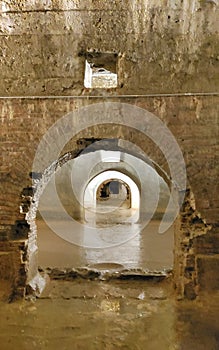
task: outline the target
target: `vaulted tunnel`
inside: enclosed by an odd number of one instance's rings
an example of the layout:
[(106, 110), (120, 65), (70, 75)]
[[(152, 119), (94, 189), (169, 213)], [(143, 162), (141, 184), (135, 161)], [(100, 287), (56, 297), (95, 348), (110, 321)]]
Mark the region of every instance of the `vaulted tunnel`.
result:
[[(69, 156), (64, 155), (59, 167), (50, 174), (45, 187), (39, 194), (36, 190), (39, 205), (35, 229), (36, 248), (33, 259), (41, 270), (71, 268), (97, 268), (102, 266), (115, 272), (113, 266), (120, 266), (119, 270), (129, 270), (131, 274), (135, 269), (139, 269), (139, 275), (159, 273), (164, 276), (173, 269), (174, 231), (174, 222), (171, 222), (171, 212), (169, 212), (171, 225), (162, 236), (158, 233), (160, 224), (171, 197), (169, 185), (166, 181), (169, 177), (145, 155), (143, 151), (131, 142), (120, 139), (93, 139), (75, 158), (73, 151)], [(113, 179), (124, 185), (125, 197), (117, 198), (113, 194), (109, 201), (104, 200), (99, 201), (100, 197), (99, 193), (101, 185), (112, 183)], [(157, 168), (162, 176), (158, 175)]]

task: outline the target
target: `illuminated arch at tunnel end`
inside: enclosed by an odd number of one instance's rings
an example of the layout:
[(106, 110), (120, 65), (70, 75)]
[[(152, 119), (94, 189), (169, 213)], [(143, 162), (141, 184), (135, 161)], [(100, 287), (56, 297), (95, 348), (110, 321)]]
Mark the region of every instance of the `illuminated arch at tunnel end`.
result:
[(121, 172), (113, 170), (110, 170), (102, 172), (93, 178), (88, 184), (84, 192), (84, 208), (89, 208), (87, 207), (96, 208), (96, 196), (97, 190), (102, 183), (108, 180), (119, 180), (125, 183), (129, 186), (131, 194), (131, 208), (134, 209), (139, 209), (140, 205), (140, 194), (139, 189), (135, 182), (128, 176), (124, 174)]

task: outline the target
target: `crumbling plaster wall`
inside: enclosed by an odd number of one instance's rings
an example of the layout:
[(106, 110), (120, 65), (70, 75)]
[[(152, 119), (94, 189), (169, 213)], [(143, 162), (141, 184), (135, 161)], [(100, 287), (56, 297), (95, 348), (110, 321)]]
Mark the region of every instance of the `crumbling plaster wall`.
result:
[(119, 87), (112, 92), (118, 94), (168, 93), (177, 92), (209, 92), (216, 91), (218, 86), (218, 77), (217, 73), (219, 64), (218, 17), (219, 5), (217, 0), (137, 0), (115, 0), (111, 1), (93, 0), (45, 0), (11, 1), (0, 1), (0, 54), (1, 58), (0, 65), (1, 76), (0, 87), (0, 94), (5, 96), (16, 95), (73, 95), (90, 94), (83, 86), (85, 60), (83, 53), (87, 51), (114, 52), (119, 54), (118, 65)]
[[(182, 150), (186, 162), (188, 181), (194, 194), (197, 209), (211, 229), (207, 235), (194, 238), (194, 228), (188, 229), (193, 220), (184, 221), (188, 234), (185, 245), (179, 240), (177, 247), (180, 251), (182, 244), (186, 247), (180, 258), (182, 269), (178, 268), (179, 274), (185, 273), (181, 286), (185, 285), (184, 277), (191, 282), (191, 278), (204, 289), (212, 285), (213, 278), (209, 277), (209, 270), (214, 277), (218, 268), (219, 241), (218, 224), (218, 151), (218, 84), (218, 15), (219, 5), (217, 0), (148, 1), (116, 0), (107, 2), (98, 0), (76, 1), (42, 1), (0, 1), (0, 95), (5, 98), (0, 99), (1, 111), (1, 182), (0, 203), (1, 207), (0, 250), (1, 277), (10, 279), (14, 290), (23, 295), (26, 275), (26, 239), (29, 231), (25, 221), (25, 213), (19, 213), (23, 195), (26, 202), (26, 211), (31, 194), (31, 180), (29, 174), (32, 168), (32, 161), (41, 137), (53, 123), (68, 112), (92, 103), (110, 100), (130, 103), (146, 109), (159, 117), (171, 130)], [(90, 90), (83, 87), (85, 52), (94, 50), (104, 52), (114, 52), (118, 54), (118, 88), (110, 90)], [(155, 147), (134, 131), (119, 129), (116, 126), (106, 130), (99, 128), (86, 131), (82, 137), (105, 137), (114, 135), (135, 142), (145, 150), (149, 156), (165, 168), (165, 162)], [(152, 94), (179, 94), (194, 93), (186, 96), (137, 96)], [(33, 96), (34, 94), (45, 98), (12, 98), (12, 96)], [(194, 286), (185, 290), (185, 294), (193, 296)], [(190, 215), (196, 216), (187, 206), (186, 217)], [(218, 280), (214, 279), (214, 289), (219, 285)], [(58, 97), (53, 99), (46, 98), (53, 95)], [(188, 252), (193, 258), (187, 260)], [(189, 271), (184, 271), (186, 263)], [(58, 98), (62, 95), (70, 97)]]

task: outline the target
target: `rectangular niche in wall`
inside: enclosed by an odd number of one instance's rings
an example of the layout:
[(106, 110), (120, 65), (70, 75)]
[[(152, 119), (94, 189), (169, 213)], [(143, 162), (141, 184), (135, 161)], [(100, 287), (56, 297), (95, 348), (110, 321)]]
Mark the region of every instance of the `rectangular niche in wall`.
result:
[(85, 61), (85, 69), (84, 86), (87, 88), (99, 88), (103, 89), (116, 88), (117, 86), (117, 63), (118, 55), (115, 53), (86, 52), (85, 56), (86, 60)]

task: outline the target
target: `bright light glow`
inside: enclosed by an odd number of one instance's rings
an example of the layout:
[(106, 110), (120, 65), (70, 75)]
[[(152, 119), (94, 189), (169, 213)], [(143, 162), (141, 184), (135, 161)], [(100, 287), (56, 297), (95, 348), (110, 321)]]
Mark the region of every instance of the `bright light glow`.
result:
[(101, 161), (106, 163), (107, 162), (120, 162), (121, 152), (117, 151), (107, 151), (101, 150)]
[(96, 196), (97, 190), (100, 185), (107, 180), (120, 180), (124, 182), (129, 186), (131, 193), (131, 208), (135, 209), (139, 209), (140, 201), (140, 195), (138, 187), (132, 179), (126, 175), (118, 171), (114, 171), (108, 170), (110, 171), (106, 171), (99, 174), (90, 181), (84, 193), (84, 204), (85, 208), (91, 207), (95, 208), (96, 206)]
[(100, 88), (104, 89), (111, 88), (116, 88), (117, 86), (117, 74), (109, 71), (102, 67), (103, 68), (97, 68), (93, 67), (86, 59), (85, 66), (84, 86), (87, 88)]

